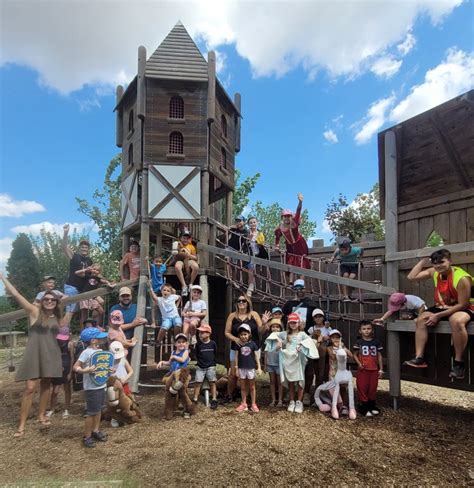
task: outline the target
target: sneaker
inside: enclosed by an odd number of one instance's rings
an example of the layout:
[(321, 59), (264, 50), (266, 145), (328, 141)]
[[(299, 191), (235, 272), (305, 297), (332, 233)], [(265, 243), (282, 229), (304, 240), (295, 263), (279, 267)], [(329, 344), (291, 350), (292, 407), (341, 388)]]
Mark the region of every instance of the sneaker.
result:
[(311, 398), (309, 393), (304, 393), (303, 400), (303, 405), (306, 406), (310, 406), (311, 402)]
[(255, 286), (254, 284), (250, 284), (248, 287), (246, 294), (248, 297), (252, 297), (253, 291), (255, 290)]
[(218, 408), (218, 404), (217, 400), (213, 399), (215, 400), (211, 400), (210, 404), (210, 408), (213, 410), (216, 410)]
[(111, 427), (115, 428), (119, 428), (120, 426), (119, 422), (115, 419), (112, 419), (111, 422)]
[(379, 409), (377, 408), (379, 407), (375, 407), (370, 411), (374, 417), (375, 416), (376, 416), (380, 414), (381, 413)]
[(449, 373), (449, 377), (455, 379), (464, 379), (465, 375), (465, 368), (463, 365), (459, 365), (455, 364), (452, 368), (451, 372)]
[(186, 285), (182, 290), (181, 296), (183, 297), (187, 297), (189, 292), (188, 288)]
[(303, 413), (304, 408), (303, 406), (303, 402), (299, 401), (296, 401), (295, 407), (294, 409), (294, 413), (298, 413), (299, 414)]
[(344, 302), (348, 303), (352, 301), (351, 297), (349, 296), (344, 296), (343, 298), (343, 302)]
[(103, 442), (107, 441), (107, 434), (104, 433), (100, 431), (96, 431), (98, 432), (92, 432), (92, 438), (98, 441)]
[(341, 409), (341, 415), (347, 416), (349, 413), (349, 411), (347, 407), (345, 406), (344, 405)]
[(64, 412), (62, 414), (62, 418), (65, 419), (69, 418), (70, 414), (69, 414), (68, 410), (64, 410)]
[(412, 367), (417, 368), (426, 368), (427, 366), (427, 364), (423, 357), (416, 357), (412, 359), (404, 362), (403, 365)]
[(276, 404), (277, 408), (283, 408), (284, 406), (282, 401), (278, 401), (277, 406)]
[(269, 407), (275, 407), (277, 402), (274, 400), (272, 400), (269, 405)]
[(84, 447), (88, 448), (92, 448), (96, 447), (96, 444), (93, 438), (91, 437), (84, 438), (86, 437), (83, 438), (83, 443)]
[(48, 418), (51, 418), (53, 416), (54, 412), (54, 410), (49, 410), (45, 412), (45, 416)]
[(367, 411), (365, 414), (365, 417), (372, 417), (374, 416), (371, 411)]
[(288, 412), (294, 413), (295, 409), (295, 403), (294, 401), (290, 401), (287, 409)]
[(254, 413), (258, 413), (260, 411), (257, 405), (258, 404), (252, 404), (251, 409), (252, 412)]
[(197, 339), (195, 335), (191, 336), (191, 346), (193, 346), (194, 347), (197, 343)]
[(237, 412), (240, 413), (247, 411), (248, 411), (248, 407), (247, 404), (243, 403), (241, 403), (236, 409)]
[(191, 418), (191, 414), (188, 412), (183, 412), (183, 418), (185, 419), (189, 419)]
[(233, 402), (233, 400), (232, 396), (227, 395), (223, 397), (221, 401), (222, 401), (222, 404), (228, 404)]

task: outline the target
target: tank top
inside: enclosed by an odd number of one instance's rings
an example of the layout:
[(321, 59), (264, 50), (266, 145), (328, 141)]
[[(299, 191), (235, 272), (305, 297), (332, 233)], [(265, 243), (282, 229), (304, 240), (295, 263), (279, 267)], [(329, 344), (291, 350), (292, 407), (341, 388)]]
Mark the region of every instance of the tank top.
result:
[[(259, 350), (261, 348), (259, 332), (257, 323), (253, 317), (249, 319), (240, 320), (236, 315), (232, 321), (232, 328), (231, 332), (233, 336), (238, 337), (238, 329), (242, 324), (246, 324), (250, 326), (252, 337), (251, 339), (257, 346)], [(236, 344), (232, 340), (231, 345), (231, 350), (237, 350)]]
[(435, 288), (435, 303), (439, 306), (452, 306), (458, 303), (458, 298), (457, 287), (460, 279), (466, 277), (471, 278), (471, 297), (470, 299), (469, 310), (474, 311), (474, 303), (472, 281), (471, 275), (461, 268), (452, 265), (451, 271), (445, 277), (436, 271), (433, 276)]

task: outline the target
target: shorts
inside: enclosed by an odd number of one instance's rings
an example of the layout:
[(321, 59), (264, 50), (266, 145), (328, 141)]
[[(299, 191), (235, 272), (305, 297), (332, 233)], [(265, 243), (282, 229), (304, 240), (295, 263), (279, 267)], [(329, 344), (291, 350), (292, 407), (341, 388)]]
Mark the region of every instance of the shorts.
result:
[(183, 321), (185, 325), (186, 324), (191, 324), (193, 322), (197, 322), (199, 324), (201, 323), (201, 319), (198, 317), (191, 317), (193, 318), (188, 317), (186, 319), (185, 317)]
[(278, 375), (280, 375), (280, 369), (278, 365), (268, 365), (267, 363), (266, 368), (266, 372), (270, 374), (270, 373), (274, 373)]
[(106, 387), (98, 389), (90, 390), (85, 390), (86, 410), (86, 416), (94, 416), (101, 413), (105, 400), (105, 395)]
[[(429, 308), (425, 311), (429, 312), (434, 313), (439, 313), (444, 311), (444, 309), (434, 306)], [(464, 312), (469, 315), (470, 319), (470, 321), (474, 320), (474, 313), (472, 310), (468, 309), (464, 309), (459, 311)], [(449, 317), (445, 318), (448, 319), (449, 319)]]
[(246, 379), (251, 380), (255, 379), (255, 369), (245, 369), (239, 368), (238, 370), (238, 374), (239, 378), (243, 380)]
[[(64, 286), (64, 294), (68, 296), (69, 297), (74, 296), (79, 294), (79, 290), (73, 286), (66, 284)], [(80, 303), (76, 302), (75, 303), (71, 303), (65, 306), (65, 312), (74, 313), (78, 311), (79, 309), (79, 304)]]
[(358, 263), (346, 263), (340, 265), (340, 272), (341, 276), (345, 274), (345, 273), (350, 274), (358, 274), (359, 267)]
[(198, 383), (203, 383), (204, 379), (206, 379), (211, 383), (213, 383), (217, 381), (216, 370), (216, 366), (212, 366), (208, 368), (201, 368), (197, 367), (196, 369), (195, 376), (195, 382)]
[(175, 317), (162, 319), (162, 321), (160, 327), (164, 330), (168, 331), (169, 330), (173, 327), (181, 327), (182, 325), (182, 319), (178, 316)]
[(82, 300), (79, 302), (79, 306), (81, 310), (88, 310), (93, 311), (91, 310), (96, 310), (101, 306), (103, 305), (104, 301), (101, 297), (98, 297), (86, 300)]
[(130, 388), (128, 383), (127, 383), (123, 385), (123, 390), (125, 395), (128, 396), (131, 394)]

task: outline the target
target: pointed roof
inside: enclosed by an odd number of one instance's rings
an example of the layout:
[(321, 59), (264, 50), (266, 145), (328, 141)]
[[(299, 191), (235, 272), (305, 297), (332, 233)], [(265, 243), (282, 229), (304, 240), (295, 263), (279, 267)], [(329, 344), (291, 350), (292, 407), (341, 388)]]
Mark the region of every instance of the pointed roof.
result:
[(151, 78), (181, 80), (204, 81), (208, 81), (208, 67), (206, 61), (191, 37), (181, 22), (179, 20), (174, 27), (147, 61), (145, 71), (145, 76)]

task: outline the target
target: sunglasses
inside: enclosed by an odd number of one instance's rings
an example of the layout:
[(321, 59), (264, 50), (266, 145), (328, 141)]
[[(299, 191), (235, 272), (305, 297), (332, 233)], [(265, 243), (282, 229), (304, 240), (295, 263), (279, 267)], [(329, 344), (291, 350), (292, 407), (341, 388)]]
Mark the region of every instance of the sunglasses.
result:
[(45, 302), (56, 302), (59, 300), (52, 298), (46, 298), (41, 301)]
[(119, 296), (121, 297), (119, 298), (129, 298), (132, 296), (128, 294), (123, 294)]
[(243, 299), (239, 299), (238, 298), (237, 303), (247, 303), (247, 300)]

